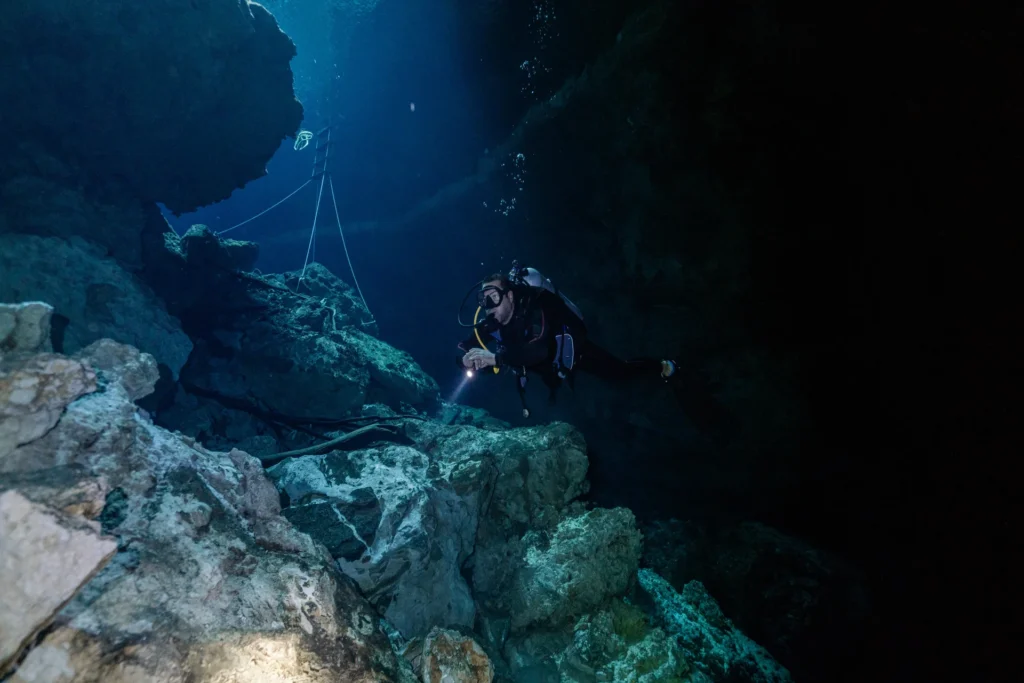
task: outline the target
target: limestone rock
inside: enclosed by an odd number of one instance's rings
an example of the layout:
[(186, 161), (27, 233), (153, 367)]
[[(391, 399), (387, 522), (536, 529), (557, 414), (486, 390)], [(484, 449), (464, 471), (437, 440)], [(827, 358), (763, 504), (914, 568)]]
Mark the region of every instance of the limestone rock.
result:
[[(373, 337), (370, 315), (351, 289), (318, 263), (305, 269), (317, 296), (306, 295), (306, 278), (298, 294), (288, 288), (298, 286), (298, 275), (267, 277), (249, 275), (217, 280), (221, 295), (213, 303), (206, 298), (198, 309), (188, 304), (192, 297), (202, 299), (206, 290), (196, 288), (175, 306), (184, 317), (195, 316), (191, 323), (210, 331), (211, 340), (198, 343), (182, 381), (195, 390), (237, 405), (260, 404), (263, 408), (294, 417), (338, 416), (353, 413), (366, 403), (383, 402), (397, 407), (404, 404), (423, 411), (432, 411), (441, 404), (437, 384), (407, 354)], [(206, 280), (220, 275), (200, 270), (188, 272)], [(163, 296), (174, 296), (170, 286)]]
[[(473, 596), (502, 595), (523, 560), (522, 534), (529, 528), (550, 528), (561, 520), (574, 499), (585, 492), (586, 454), (580, 434), (567, 424), (503, 431), (443, 425), (432, 421), (410, 420), (399, 423), (413, 446), (391, 445), (351, 452), (289, 459), (268, 470), (289, 503), (283, 515), (330, 548), (342, 571), (353, 579), (405, 638), (424, 637), (434, 625), (473, 628), (476, 609)], [(472, 576), (473, 593), (465, 579)]]
[(96, 379), (94, 372), (79, 362), (56, 354), (39, 354), (23, 360), (13, 355), (0, 359), (0, 472), (4, 469), (4, 459), (18, 446), (29, 442), (43, 435), (55, 425), (67, 405), (79, 397), (95, 389)]
[(494, 677), (494, 668), (485, 652), (473, 639), (451, 630), (433, 628), (427, 636), (423, 645), (421, 677), (424, 683), (491, 683)]
[(186, 260), (190, 265), (200, 268), (218, 268), (226, 270), (251, 271), (259, 255), (259, 244), (252, 242), (218, 238), (206, 225), (195, 224), (181, 237), (180, 244)]
[[(285, 138), (297, 132), (303, 109), (294, 96), (289, 63), (296, 48), (264, 7), (248, 0), (209, 0), (182, 7), (174, 3), (121, 0), (101, 4), (48, 0), (44, 2), (8, 7), (0, 31), (0, 101), (6, 102), (4, 148), (16, 140), (35, 146), (61, 150), (63, 160), (79, 167), (81, 177), (98, 179), (97, 185), (126, 185), (138, 200), (163, 203), (169, 210), (180, 214), (226, 198), (236, 189), (264, 175), (266, 164)], [(63, 48), (56, 52), (48, 48), (56, 38)], [(110, 93), (118, 93), (117, 106), (111, 106)]]
[(545, 676), (568, 683), (593, 683), (600, 680), (609, 683), (682, 683), (690, 668), (676, 642), (660, 628), (651, 626), (645, 614), (638, 608), (622, 599), (613, 599), (607, 607), (582, 617), (570, 628), (534, 631), (512, 639), (504, 650), (516, 678), (524, 678), (527, 672), (538, 678)]
[(104, 508), (110, 488), (104, 479), (91, 476), (85, 468), (79, 465), (72, 465), (28, 472), (0, 474), (0, 491), (13, 489), (31, 501), (62, 512), (68, 515), (75, 515), (90, 519), (98, 517)]
[(72, 243), (53, 237), (16, 234), (0, 234), (0, 300), (39, 299), (47, 302), (54, 307), (54, 348), (65, 353), (75, 353), (98, 339), (109, 338), (132, 345), (151, 354), (175, 376), (187, 360), (193, 344), (182, 330), (179, 322), (168, 314), (163, 304), (145, 284), (82, 239)]
[(5, 578), (0, 585), (0, 676), (4, 673), (33, 636), (48, 625), (56, 614), (114, 555), (118, 544), (112, 539), (101, 537), (97, 524), (61, 514), (31, 502), (15, 490), (0, 493), (0, 573)]
[[(391, 445), (382, 448), (289, 459), (269, 471), (293, 505), (283, 511), (288, 520), (329, 547), (343, 572), (355, 580), (364, 593), (406, 638), (426, 634), (433, 625), (473, 627), (475, 603), (459, 568), (472, 551), (487, 470), (478, 462), (462, 463), (450, 473), (430, 475), (428, 457), (412, 447)], [(462, 497), (454, 490), (460, 485)]]
[(599, 606), (608, 599), (626, 591), (638, 567), (641, 549), (641, 536), (635, 525), (635, 518), (626, 508), (612, 510), (596, 509), (579, 516), (563, 520), (551, 534), (539, 533), (528, 535), (525, 562), (519, 571), (508, 599), (513, 631), (537, 624), (556, 626), (569, 618), (581, 615)]
[(371, 321), (372, 317), (360, 299), (356, 290), (341, 279), (325, 266), (317, 262), (311, 262), (304, 273), (300, 270), (285, 273), (269, 275), (267, 279), (289, 290), (310, 296), (321, 301), (326, 300), (330, 302), (333, 309), (347, 320), (357, 321), (362, 325)]
[(101, 373), (105, 381), (118, 383), (124, 389), (130, 400), (135, 401), (152, 393), (159, 378), (159, 372), (155, 359), (148, 353), (140, 353), (132, 347), (107, 339), (101, 339), (91, 344), (77, 353), (74, 357)]
[(467, 569), (471, 572), (474, 594), (484, 606), (496, 601), (498, 609), (523, 558), (522, 536), (528, 529), (544, 530), (553, 528), (563, 517), (571, 512), (575, 500), (588, 491), (586, 445), (579, 431), (565, 423), (497, 431), (470, 427), (443, 427), (427, 421), (407, 424), (406, 432), (422, 450), (434, 457), (448, 461), (459, 461), (483, 456), (493, 463), (496, 473), (478, 529), (475, 548)]
[(649, 569), (641, 569), (638, 574), (639, 585), (658, 617), (664, 624), (665, 630), (676, 639), (694, 670), (715, 680), (743, 681), (753, 683), (784, 683), (792, 680), (788, 671), (783, 667), (762, 647), (748, 638), (723, 615), (718, 605), (700, 582), (690, 581), (679, 594), (667, 581)]
[(0, 358), (6, 352), (31, 352), (52, 350), (50, 337), (53, 308), (46, 303), (38, 302), (15, 304), (0, 304)]
[[(325, 550), (280, 517), (279, 495), (256, 459), (240, 451), (215, 453), (153, 425), (131, 401), (131, 382), (111, 381), (70, 404), (57, 424), (46, 435), (16, 449), (2, 461), (3, 469), (25, 481), (46, 477), (48, 468), (71, 466), (106, 483), (110, 490), (98, 520), (105, 532), (117, 537), (118, 551), (113, 560), (64, 607), (54, 628), (29, 652), (11, 680), (100, 680), (118, 683), (141, 680), (183, 681), (191, 677), (246, 680), (329, 682), (402, 680), (403, 674), (371, 607), (334, 568)], [(102, 373), (122, 379), (147, 362), (137, 350), (107, 348), (112, 365)]]
[(408, 353), (395, 348), (380, 340), (355, 328), (346, 328), (339, 331), (337, 342), (355, 353), (355, 362), (367, 368), (371, 380), (380, 392), (379, 396), (370, 395), (368, 400), (384, 399), (432, 410), (439, 406), (440, 398), (438, 386), (435, 380), (424, 372)]

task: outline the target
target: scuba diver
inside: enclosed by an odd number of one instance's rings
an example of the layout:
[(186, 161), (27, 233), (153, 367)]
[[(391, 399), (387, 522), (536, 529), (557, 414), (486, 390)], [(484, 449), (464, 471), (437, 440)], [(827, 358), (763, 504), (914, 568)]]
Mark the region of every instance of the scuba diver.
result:
[[(538, 375), (549, 388), (551, 401), (563, 380), (572, 387), (575, 371), (580, 370), (618, 384), (642, 377), (659, 378), (668, 381), (676, 375), (677, 365), (673, 360), (639, 359), (626, 361), (619, 359), (590, 340), (580, 310), (538, 271), (514, 262), (508, 275), (497, 273), (477, 282), (463, 300), (463, 305), (478, 285), (476, 314), (472, 324), (463, 323), (460, 310), (459, 325), (474, 328), (474, 334), (461, 342), (456, 362), (471, 377), (474, 372), (490, 367), (496, 375), (505, 370), (515, 375), (525, 418), (531, 414), (524, 399), (528, 372)], [(486, 347), (489, 341), (498, 342), (494, 352)], [(486, 311), (486, 318), (479, 320), (481, 311)]]

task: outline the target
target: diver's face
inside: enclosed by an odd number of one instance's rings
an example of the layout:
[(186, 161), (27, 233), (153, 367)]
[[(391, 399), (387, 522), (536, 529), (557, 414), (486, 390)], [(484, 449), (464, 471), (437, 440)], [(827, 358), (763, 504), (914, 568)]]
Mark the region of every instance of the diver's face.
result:
[(514, 308), (513, 299), (511, 290), (502, 290), (500, 281), (494, 281), (483, 284), (484, 295), (489, 301), (489, 305), (492, 306), (488, 311), (488, 315), (496, 319), (499, 324), (504, 325), (511, 319)]

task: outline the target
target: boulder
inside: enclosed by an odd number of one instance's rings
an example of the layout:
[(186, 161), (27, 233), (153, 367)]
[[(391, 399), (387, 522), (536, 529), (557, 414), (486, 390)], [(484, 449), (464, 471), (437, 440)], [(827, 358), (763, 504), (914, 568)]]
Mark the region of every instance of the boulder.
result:
[[(62, 610), (54, 625), (26, 656), (10, 679), (18, 683), (45, 679), (114, 681), (204, 679), (329, 682), (407, 680), (369, 604), (336, 571), (327, 552), (280, 516), (279, 495), (258, 460), (242, 452), (216, 453), (153, 425), (131, 400), (153, 374), (154, 359), (131, 348), (104, 342), (83, 354), (83, 359), (97, 358), (97, 390), (69, 403), (56, 425), (42, 436), (17, 448), (0, 461), (0, 470), (9, 482), (0, 488), (24, 487), (28, 495), (57, 500), (39, 481), (60, 472), (72, 479), (85, 474), (109, 490), (98, 519), (104, 533), (117, 539), (117, 554)], [(24, 362), (39, 362), (31, 355)]]
[(180, 239), (181, 250), (190, 265), (201, 268), (218, 268), (224, 270), (251, 271), (259, 257), (259, 245), (254, 242), (218, 238), (206, 225), (197, 224), (192, 226)]
[(0, 359), (4, 353), (19, 352), (52, 351), (50, 335), (53, 307), (39, 301), (19, 304), (0, 304)]
[(748, 638), (725, 617), (718, 605), (700, 582), (692, 581), (686, 584), (681, 592), (676, 592), (667, 581), (649, 569), (641, 569), (638, 573), (639, 593), (678, 644), (694, 671), (715, 681), (722, 680), (755, 683), (786, 683), (792, 680), (787, 669), (780, 665), (765, 649)]
[(343, 572), (352, 578), (405, 638), (424, 637), (433, 626), (473, 628), (478, 604), (492, 596), (500, 602), (524, 556), (523, 534), (531, 528), (546, 529), (558, 524), (575, 498), (585, 492), (586, 454), (577, 431), (565, 424), (501, 431), (464, 426), (446, 426), (430, 420), (396, 421), (413, 445), (389, 445), (346, 453), (339, 452), (288, 459), (268, 470), (288, 502), (283, 514), (295, 524), (329, 547)]
[(562, 520), (551, 534), (535, 533), (526, 535), (525, 561), (519, 569), (507, 600), (513, 632), (539, 625), (557, 627), (567, 620), (590, 612), (612, 597), (625, 593), (639, 565), (641, 546), (641, 536), (632, 513), (622, 507), (612, 510), (596, 509), (579, 516)]
[(689, 666), (676, 642), (662, 628), (651, 626), (644, 612), (623, 599), (614, 599), (605, 607), (579, 618), (571, 628), (552, 631), (542, 630), (511, 640), (505, 650), (511, 669), (520, 681), (532, 675), (535, 680), (553, 679), (569, 683), (593, 683), (598, 680), (613, 683), (665, 683), (682, 681), (689, 672)]
[(86, 467), (79, 465), (70, 465), (32, 471), (13, 473), (9, 472), (0, 475), (0, 491), (14, 490), (31, 501), (68, 515), (73, 515), (89, 519), (96, 519), (106, 506), (106, 496), (111, 490), (105, 478), (92, 476)]
[(427, 635), (423, 644), (421, 673), (422, 683), (491, 683), (494, 677), (494, 668), (484, 650), (471, 638), (450, 630), (435, 628)]
[(265, 165), (285, 138), (295, 133), (302, 119), (302, 107), (294, 97), (289, 63), (296, 49), (265, 8), (248, 0), (211, 0), (185, 4), (164, 1), (140, 3), (128, 0), (99, 3), (45, 0), (6, 8), (0, 30), (0, 100), (5, 103), (4, 149), (17, 151), (16, 143), (51, 151), (74, 168), (73, 183), (123, 186), (141, 202), (160, 202), (177, 214), (228, 198), (234, 190), (265, 175)]
[[(234, 272), (224, 265), (229, 257), (220, 240), (204, 229), (195, 229), (183, 239), (169, 242), (157, 289), (194, 334), (197, 346), (182, 376), (185, 387), (237, 409), (256, 408), (294, 418), (336, 418), (356, 412), (365, 403), (382, 402), (397, 407), (405, 405), (417, 410), (434, 411), (440, 404), (438, 384), (422, 370), (410, 355), (374, 338), (375, 323), (352, 289), (319, 264), (310, 264), (299, 288), (297, 273), (269, 277)], [(220, 268), (197, 267), (188, 260), (197, 251), (225, 266)], [(208, 295), (212, 289), (219, 293), (215, 298)]]
[(39, 354), (25, 358), (9, 355), (0, 359), (0, 471), (3, 470), (4, 459), (19, 446), (41, 437), (55, 425), (65, 409), (72, 401), (96, 388), (96, 377), (94, 372), (80, 362), (57, 354)]
[(54, 511), (30, 501), (16, 491), (10, 490), (0, 494), (0, 571), (5, 579), (0, 586), (0, 675), (4, 674), (22, 650), (38, 632), (50, 624), (56, 614), (111, 558), (117, 549), (117, 543), (112, 539), (101, 536), (98, 524)]
[(73, 353), (101, 338), (113, 338), (150, 353), (176, 377), (192, 351), (192, 343), (182, 330), (179, 321), (167, 313), (163, 304), (146, 285), (93, 245), (77, 238), (70, 242), (54, 237), (18, 234), (0, 234), (0, 300), (15, 301), (36, 299), (48, 302), (54, 309), (52, 320), (54, 348), (63, 353)]
[(472, 627), (475, 615), (475, 602), (459, 568), (472, 551), (482, 497), (489, 471), (479, 460), (462, 463), (445, 473), (431, 471), (428, 457), (414, 448), (393, 445), (375, 449), (289, 459), (269, 471), (291, 504), (283, 513), (295, 525), (329, 547), (342, 571), (351, 577), (391, 624), (405, 637), (423, 636), (435, 625)]
[(132, 347), (117, 343), (109, 339), (101, 339), (91, 344), (75, 354), (74, 358), (96, 371), (101, 372), (106, 381), (116, 383), (125, 393), (131, 401), (135, 401), (152, 393), (159, 378), (159, 373), (155, 359), (150, 354), (140, 353)]

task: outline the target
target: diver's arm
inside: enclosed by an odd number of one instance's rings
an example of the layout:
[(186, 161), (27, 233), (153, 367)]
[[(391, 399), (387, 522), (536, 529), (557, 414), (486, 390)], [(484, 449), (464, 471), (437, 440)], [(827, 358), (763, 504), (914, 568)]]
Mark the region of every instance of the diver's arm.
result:
[[(464, 367), (463, 358), (468, 351), (475, 348), (480, 348), (480, 344), (476, 334), (474, 333), (459, 343), (457, 347), (456, 364), (460, 367)], [(492, 332), (496, 329), (496, 322), (492, 319), (486, 319), (477, 329), (481, 338), (486, 343), (493, 340)]]

